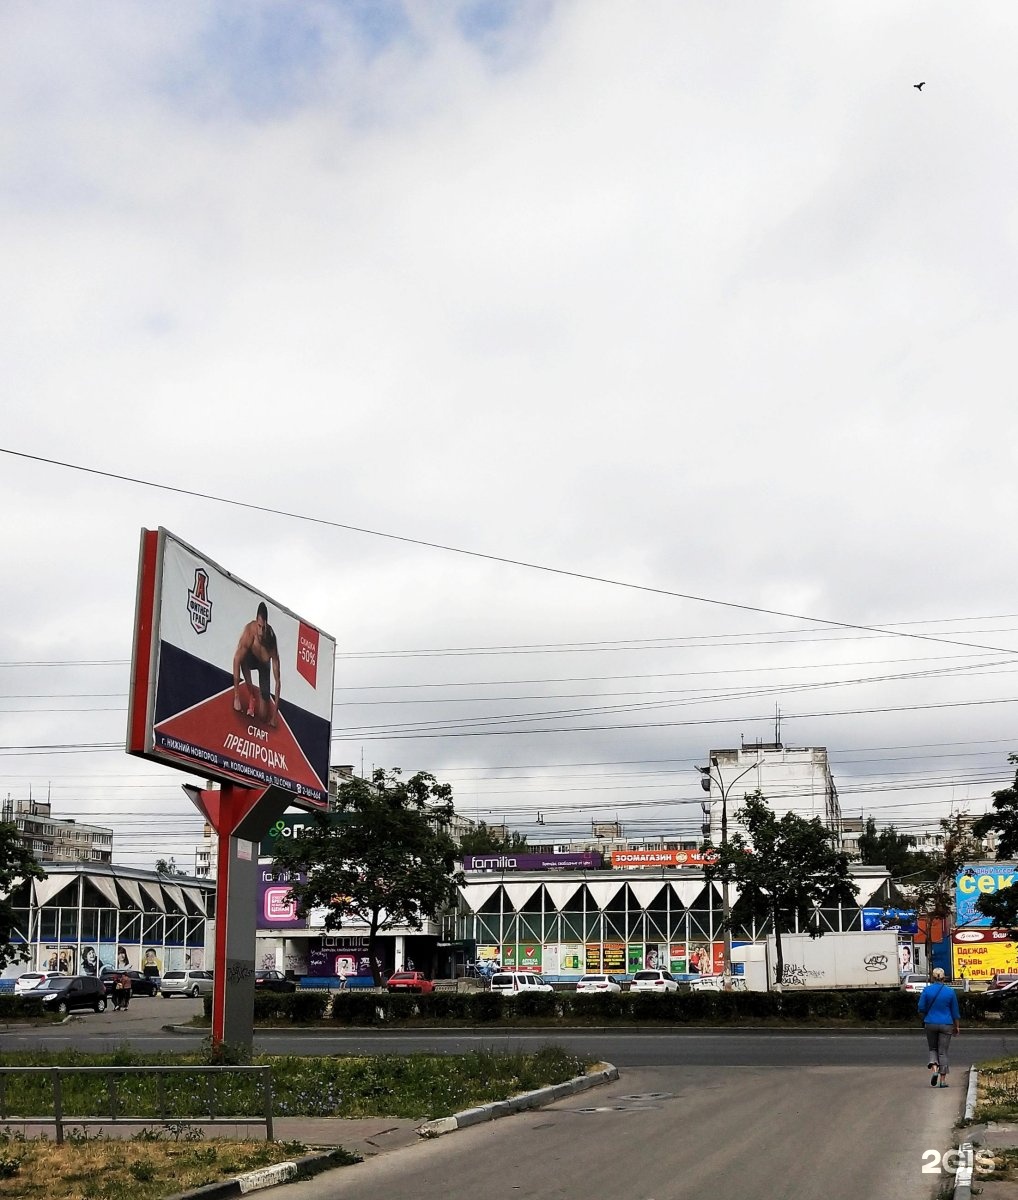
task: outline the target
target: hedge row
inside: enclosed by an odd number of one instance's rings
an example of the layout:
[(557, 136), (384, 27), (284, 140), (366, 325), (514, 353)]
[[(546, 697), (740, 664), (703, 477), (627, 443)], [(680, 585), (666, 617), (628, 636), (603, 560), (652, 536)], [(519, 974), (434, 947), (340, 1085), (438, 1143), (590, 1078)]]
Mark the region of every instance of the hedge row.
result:
[[(412, 995), (360, 991), (332, 993), (331, 1019), (349, 1027), (423, 1022), (481, 1024), (534, 1019), (600, 1023), (612, 1022), (729, 1023), (764, 1020), (796, 1022), (825, 1021), (918, 1025), (917, 996), (890, 989), (852, 990), (797, 990), (780, 993), (700, 991), (659, 994), (634, 993), (580, 994), (565, 992), (521, 994), (511, 998), (485, 991)], [(254, 1020), (305, 1024), (325, 1018), (331, 997), (325, 992), (299, 991), (291, 994), (255, 993)], [(982, 993), (958, 993), (962, 1022), (983, 1020), (987, 1010)], [(1018, 1001), (1006, 1000), (1001, 1010), (1002, 1024), (1018, 1024)], [(205, 1018), (211, 1018), (211, 997), (204, 998)], [(0, 997), (0, 1018), (5, 1014), (4, 997)]]
[(41, 999), (25, 999), (12, 993), (1, 993), (0, 998), (0, 1020), (15, 1017), (26, 1017), (37, 1018), (42, 1016), (44, 1012)]
[(543, 993), (523, 994), (508, 999), (494, 992), (436, 993), (421, 996), (342, 993), (334, 995), (332, 1018), (341, 1024), (364, 1026), (417, 1020), (491, 1023), (513, 1018), (582, 1021), (660, 1021), (672, 1024), (770, 1019), (794, 1021), (824, 1020), (917, 1023), (917, 997), (893, 990), (869, 991), (849, 990), (845, 991), (802, 991), (774, 993), (703, 991), (657, 995), (634, 993), (605, 994)]
[[(297, 1024), (305, 1024), (323, 1019), (328, 1009), (330, 998), (328, 992), (298, 991), (292, 993), (256, 992), (254, 996), (254, 1021), (285, 1021)], [(212, 1007), (212, 996), (206, 996), (203, 1001), (205, 1018), (211, 1019)]]

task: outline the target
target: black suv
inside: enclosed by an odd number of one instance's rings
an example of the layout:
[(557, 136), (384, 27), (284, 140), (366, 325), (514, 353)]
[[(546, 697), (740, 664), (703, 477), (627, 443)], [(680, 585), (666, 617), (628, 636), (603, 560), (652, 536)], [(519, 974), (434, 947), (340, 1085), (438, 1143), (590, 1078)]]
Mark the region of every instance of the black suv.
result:
[(93, 976), (64, 976), (45, 981), (21, 995), (24, 1000), (41, 999), (45, 1010), (65, 1014), (72, 1010), (88, 1008), (100, 1014), (105, 1011), (107, 1004), (104, 987), (101, 981)]

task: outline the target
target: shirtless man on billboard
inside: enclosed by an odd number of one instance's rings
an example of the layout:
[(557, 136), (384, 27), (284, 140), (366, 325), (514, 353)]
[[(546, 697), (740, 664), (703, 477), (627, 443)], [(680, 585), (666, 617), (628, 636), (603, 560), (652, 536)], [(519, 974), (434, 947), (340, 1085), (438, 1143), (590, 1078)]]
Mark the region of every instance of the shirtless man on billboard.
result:
[[(281, 684), (277, 638), (268, 620), (267, 606), (264, 601), (259, 603), (255, 620), (248, 623), (241, 634), (233, 660), (234, 710), (238, 712), (245, 711), (240, 689), (241, 677), (247, 686), (248, 696), (247, 715), (276, 726)], [(256, 694), (252, 681), (252, 670), (258, 674), (258, 689)], [(275, 693), (273, 698), (270, 688), (270, 672), (274, 673)]]

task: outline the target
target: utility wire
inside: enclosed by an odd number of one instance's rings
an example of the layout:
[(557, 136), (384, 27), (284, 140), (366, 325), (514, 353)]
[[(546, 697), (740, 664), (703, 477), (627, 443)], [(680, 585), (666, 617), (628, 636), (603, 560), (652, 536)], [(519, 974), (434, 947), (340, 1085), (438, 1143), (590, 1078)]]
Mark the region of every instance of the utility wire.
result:
[(0, 446), (0, 453), (24, 460), (87, 474), (92, 476), (159, 490), (252, 511), (412, 545), (558, 576), (734, 610), (807, 622), (811, 624), (1000, 653), (1018, 655), (1018, 650), (968, 642), (890, 628), (882, 628), (719, 599), (570, 570), (364, 527), (181, 487), (32, 454)]

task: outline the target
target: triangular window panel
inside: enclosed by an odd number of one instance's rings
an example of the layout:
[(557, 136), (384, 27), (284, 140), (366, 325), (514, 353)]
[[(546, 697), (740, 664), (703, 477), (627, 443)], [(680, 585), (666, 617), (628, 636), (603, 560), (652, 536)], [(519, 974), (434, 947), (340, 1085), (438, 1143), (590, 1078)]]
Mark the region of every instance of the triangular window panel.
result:
[(493, 911), (485, 907), (492, 896), (500, 887), (500, 883), (486, 883), (484, 884), (473, 884), (462, 886), (460, 890), (461, 897), (469, 909), (474, 912), (487, 911)]
[(528, 882), (526, 883), (506, 883), (502, 885), (513, 909), (518, 912), (522, 910), (527, 903), (541, 887), (541, 882)]
[(120, 886), (129, 899), (135, 909), (140, 910), (144, 908), (139, 883), (135, 880), (123, 878), (118, 878), (118, 882)]
[(33, 881), (36, 905), (40, 907), (48, 904), (71, 883), (76, 881), (79, 876), (75, 875), (51, 875), (45, 879)]
[(666, 902), (663, 895), (668, 885), (659, 880), (650, 881), (629, 881), (628, 886), (632, 900), (632, 907), (644, 909), (664, 909)]
[(703, 880), (683, 880), (679, 881), (671, 881), (670, 886), (673, 896), (673, 912), (676, 900), (683, 908), (690, 908), (703, 890), (705, 885)]
[(557, 911), (582, 911), (583, 901), (583, 886), (575, 883), (551, 882), (544, 885), (549, 902)]

